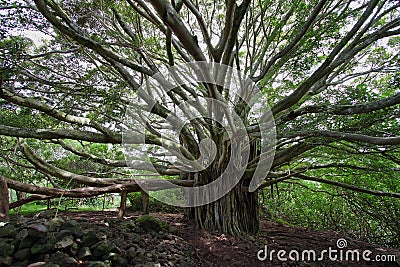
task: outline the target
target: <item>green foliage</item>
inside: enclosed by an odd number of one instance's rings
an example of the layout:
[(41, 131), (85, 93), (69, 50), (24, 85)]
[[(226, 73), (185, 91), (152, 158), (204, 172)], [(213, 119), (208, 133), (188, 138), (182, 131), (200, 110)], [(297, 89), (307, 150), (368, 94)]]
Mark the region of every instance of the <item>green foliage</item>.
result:
[[(43, 204), (40, 204), (40, 202), (31, 202), (33, 203), (26, 204), (21, 207), (18, 211), (18, 214), (21, 215), (30, 215), (39, 213), (39, 212), (47, 209), (47, 205)], [(11, 209), (13, 210), (10, 210), (10, 215), (15, 215), (16, 213), (15, 209)]]
[(278, 185), (279, 190), (272, 193), (264, 191), (262, 200), (261, 211), (262, 217), (269, 220), (288, 225), (300, 226), (317, 230), (330, 230), (338, 232), (348, 236), (384, 246), (400, 248), (400, 227), (398, 219), (400, 214), (400, 201), (387, 198), (379, 198), (364, 194), (351, 192), (334, 188), (334, 187), (312, 182), (301, 181), (297, 183), (286, 183)]

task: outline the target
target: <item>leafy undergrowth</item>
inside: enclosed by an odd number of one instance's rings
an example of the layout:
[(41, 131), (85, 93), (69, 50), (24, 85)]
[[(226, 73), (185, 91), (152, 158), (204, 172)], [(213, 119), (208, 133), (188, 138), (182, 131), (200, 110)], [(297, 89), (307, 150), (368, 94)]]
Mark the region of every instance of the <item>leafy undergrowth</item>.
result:
[[(184, 221), (182, 214), (153, 213), (148, 216), (141, 216), (139, 212), (128, 212), (122, 221), (115, 220), (116, 211), (89, 211), (85, 212), (59, 212), (56, 219), (49, 213), (42, 216), (19, 218), (18, 222), (13, 222), (14, 230), (8, 235), (0, 238), (2, 249), (0, 253), (1, 266), (27, 266), (35, 262), (37, 266), (220, 266), (322, 266), (400, 266), (397, 262), (375, 262), (357, 261), (350, 258), (347, 262), (345, 256), (340, 260), (340, 251), (345, 255), (347, 250), (358, 251), (361, 257), (363, 251), (371, 250), (372, 254), (367, 256), (372, 259), (377, 255), (395, 255), (398, 262), (400, 258), (400, 250), (388, 249), (342, 236), (334, 232), (314, 231), (265, 221), (261, 221), (261, 230), (258, 236), (231, 237), (217, 232), (197, 229), (190, 222)], [(318, 258), (324, 250), (330, 250), (339, 258), (334, 262), (325, 253), (323, 261), (304, 260), (294, 261), (288, 258), (288, 253), (296, 257), (295, 250), (302, 256), (302, 251), (315, 251)], [(274, 250), (271, 258), (267, 257), (264, 261), (257, 259), (258, 251), (263, 250), (259, 255), (263, 257), (266, 248), (268, 255)], [(281, 261), (276, 254), (278, 250), (285, 250), (287, 255), (281, 255)], [(338, 239), (345, 245), (342, 249), (338, 249)], [(21, 240), (25, 235), (26, 243), (21, 248)], [(149, 221), (154, 227), (145, 228)]]

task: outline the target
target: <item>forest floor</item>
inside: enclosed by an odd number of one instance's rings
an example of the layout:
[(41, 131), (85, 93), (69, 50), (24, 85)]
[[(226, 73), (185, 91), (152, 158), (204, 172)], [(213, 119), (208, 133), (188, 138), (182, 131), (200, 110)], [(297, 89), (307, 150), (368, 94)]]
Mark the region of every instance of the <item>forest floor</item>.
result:
[[(262, 220), (260, 225), (261, 231), (257, 236), (235, 237), (226, 235), (213, 231), (202, 230), (197, 228), (189, 222), (185, 221), (182, 214), (151, 213), (151, 215), (164, 221), (176, 228), (176, 235), (180, 236), (195, 249), (195, 253), (200, 266), (216, 266), (220, 267), (231, 266), (247, 266), (251, 267), (256, 266), (371, 266), (400, 267), (400, 250), (384, 248), (379, 246), (352, 239), (331, 231), (315, 231), (303, 228), (289, 226)], [(302, 251), (315, 250), (318, 259), (324, 249), (329, 251), (330, 247), (332, 251), (331, 257), (337, 257), (335, 261), (330, 260), (328, 252), (325, 253), (322, 261), (292, 261), (287, 257), (291, 250), (297, 250), (300, 254), (300, 260)], [(101, 221), (108, 217), (115, 218), (116, 212), (85, 212), (83, 213), (72, 213), (75, 218), (79, 217), (83, 219), (95, 222)], [(271, 261), (269, 257), (262, 261), (257, 258), (257, 253), (261, 250), (265, 250), (267, 245), (267, 255), (273, 250), (275, 250)], [(347, 250), (358, 250), (360, 257), (360, 261), (352, 260), (351, 255), (345, 256)], [(380, 255), (381, 259), (390, 255), (395, 255), (395, 260), (380, 262), (375, 261), (375, 255)], [(369, 262), (362, 260), (362, 252), (372, 250), (372, 254), (367, 257), (373, 260)], [(140, 216), (139, 212), (126, 213), (125, 219), (135, 219)], [(278, 260), (277, 253), (280, 249), (288, 252), (282, 258), (286, 257), (287, 261)], [(341, 249), (337, 248), (337, 243), (339, 239), (343, 239), (340, 246), (346, 245)], [(340, 250), (344, 251), (340, 261)], [(259, 255), (263, 257), (265, 253)], [(307, 260), (307, 253), (305, 257)]]
[[(153, 234), (137, 227), (136, 219), (142, 214), (138, 212), (127, 212), (122, 221), (116, 220), (117, 211), (86, 211), (84, 212), (61, 212), (57, 215), (62, 221), (62, 227), (48, 234), (61, 238), (68, 234), (80, 246), (84, 246), (85, 240), (85, 234), (90, 234), (88, 230), (102, 236), (107, 235), (107, 242), (113, 244), (114, 250), (124, 257), (120, 263), (109, 265), (87, 265), (78, 257), (79, 253), (71, 254), (71, 249), (65, 244), (63, 252), (49, 248), (46, 256), (34, 255), (35, 261), (44, 262), (57, 261), (57, 257), (65, 258), (72, 255), (69, 262), (56, 266), (180, 266), (184, 267), (197, 266), (242, 266), (246, 267), (261, 266), (376, 266), (393, 267), (400, 266), (400, 250), (385, 248), (347, 237), (331, 231), (315, 231), (303, 228), (289, 226), (261, 220), (261, 232), (256, 236), (249, 236), (233, 237), (213, 231), (208, 231), (199, 229), (189, 222), (185, 221), (182, 214), (164, 213), (151, 213), (150, 215), (168, 223), (170, 228)], [(15, 239), (26, 229), (38, 228), (38, 223), (48, 228), (57, 223), (53, 217), (25, 218), (26, 222), (14, 222), (20, 232), (15, 238), (3, 239), (16, 247)], [(6, 266), (21, 266), (16, 263), (21, 256), (23, 249), (7, 258), (11, 262)], [(371, 250), (371, 254), (364, 254), (373, 261), (378, 254), (381, 260), (386, 257), (389, 261), (383, 262), (372, 261), (368, 262), (362, 259), (363, 252), (367, 253)], [(317, 259), (323, 254), (323, 260), (313, 260), (308, 258), (310, 251), (315, 251)], [(80, 234), (73, 230), (64, 230), (69, 225), (82, 230)], [(280, 254), (280, 260), (277, 253), (280, 249), (286, 251), (285, 255)], [(99, 250), (99, 245), (88, 244), (95, 250)], [(258, 259), (257, 254), (261, 257), (265, 257), (265, 250), (268, 256), (263, 260)], [(289, 256), (296, 257), (298, 251), (299, 260), (292, 260)], [(306, 261), (300, 260), (303, 252)], [(360, 260), (356, 260), (356, 252), (360, 256)], [(53, 266), (36, 264), (30, 266)], [(58, 246), (63, 246), (64, 239)], [(161, 265), (156, 264), (158, 259)], [(129, 257), (130, 252), (135, 253)]]

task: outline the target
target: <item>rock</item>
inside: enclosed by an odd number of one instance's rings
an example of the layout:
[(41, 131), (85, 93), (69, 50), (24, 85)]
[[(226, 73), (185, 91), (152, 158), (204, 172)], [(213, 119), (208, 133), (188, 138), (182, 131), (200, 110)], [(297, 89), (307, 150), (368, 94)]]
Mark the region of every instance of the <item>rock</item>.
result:
[(78, 244), (74, 242), (70, 248), (69, 253), (70, 251), (70, 254), (74, 256), (77, 255), (78, 250), (79, 248)]
[(25, 267), (29, 265), (30, 264), (30, 260), (26, 259), (28, 260), (20, 261), (13, 261), (13, 262), (12, 266), (15, 267)]
[(137, 254), (136, 249), (135, 247), (131, 247), (127, 250), (126, 255), (128, 258), (134, 258), (136, 255)]
[(249, 241), (251, 242), (255, 242), (256, 240), (256, 238), (255, 237), (250, 235), (248, 238)]
[(29, 258), (31, 254), (29, 248), (23, 248), (25, 249), (18, 250), (18, 251), (14, 253), (13, 257), (18, 260), (21, 261), (23, 261)]
[(83, 248), (79, 249), (78, 254), (78, 258), (83, 260), (88, 259), (92, 257), (92, 255), (91, 251), (89, 247), (81, 247)]
[[(63, 225), (63, 227), (66, 231), (67, 230), (71, 231), (74, 236), (78, 237), (82, 237), (83, 234), (81, 225), (75, 220), (68, 220), (70, 221), (66, 221)], [(90, 227), (89, 224), (88, 227)]]
[(46, 264), (46, 262), (37, 262), (35, 263), (29, 264), (29, 265), (25, 267), (44, 267)]
[(72, 257), (65, 257), (65, 258), (61, 260), (60, 265), (62, 267), (78, 267), (79, 265), (78, 261)]
[(226, 255), (224, 258), (225, 261), (231, 261), (232, 259), (230, 255)]
[(115, 245), (107, 241), (101, 241), (97, 243), (92, 247), (93, 251), (93, 255), (97, 257), (99, 257), (109, 253), (110, 252), (111, 252), (115, 249)]
[(166, 228), (168, 228), (168, 225), (164, 222), (152, 216), (148, 215), (143, 215), (138, 218), (137, 219), (136, 221), (140, 227), (144, 230), (148, 232), (151, 231), (158, 232)]
[(177, 234), (178, 233), (178, 229), (176, 227), (169, 225), (168, 230), (171, 234)]
[(112, 262), (113, 266), (127, 266), (128, 263), (126, 259), (120, 256), (119, 254), (111, 252), (112, 253), (109, 253), (103, 257), (104, 260), (108, 260)]
[(19, 240), (18, 243), (18, 249), (32, 248), (31, 247), (33, 246), (34, 242), (33, 240), (28, 237), (26, 237), (24, 238)]
[(48, 219), (52, 218), (56, 216), (56, 212), (54, 210), (50, 209), (46, 210), (44, 210), (35, 215), (37, 218), (41, 218)]
[(1, 240), (0, 241), (0, 257), (7, 257), (12, 255), (14, 250), (14, 246), (11, 244), (5, 242)]
[(48, 260), (49, 262), (57, 264), (61, 263), (61, 261), (67, 257), (68, 257), (68, 255), (62, 252), (58, 251), (57, 252), (50, 256)]
[(117, 253), (111, 252), (107, 254), (102, 257), (103, 260), (107, 260), (114, 261), (119, 255)]
[(50, 242), (45, 242), (47, 243), (37, 243), (32, 246), (31, 250), (30, 250), (32, 254), (43, 254), (51, 251), (54, 247), (54, 243)]
[(54, 218), (44, 223), (48, 228), (50, 231), (54, 231), (58, 230), (62, 226), (65, 221), (61, 218), (58, 217)]
[(3, 225), (5, 226), (0, 227), (0, 238), (7, 237), (14, 237), (16, 235), (17, 231), (14, 225), (7, 223), (9, 224)]
[(33, 223), (35, 224), (32, 224), (28, 225), (28, 235), (32, 237), (35, 237), (40, 238), (44, 236), (48, 233), (48, 228), (43, 224)]
[(13, 260), (11, 257), (7, 256), (5, 257), (0, 257), (0, 266), (10, 266), (12, 264)]
[(86, 267), (111, 267), (111, 264), (109, 262), (95, 261), (88, 261), (86, 262), (81, 266)]
[(126, 222), (126, 227), (131, 230), (135, 230), (136, 229), (136, 225), (133, 221), (130, 221)]
[(65, 223), (63, 225), (64, 229), (73, 229), (80, 228), (80, 227), (79, 223), (75, 220), (67, 220), (69, 221), (65, 221)]
[(72, 236), (67, 236), (65, 237), (61, 240), (56, 243), (55, 246), (56, 249), (62, 249), (60, 250), (65, 249), (71, 247), (74, 243), (74, 237)]
[(136, 264), (135, 267), (161, 267), (161, 264), (160, 263), (148, 262), (149, 263), (141, 264)]
[(125, 258), (121, 256), (118, 256), (116, 260), (112, 263), (116, 266), (128, 266), (128, 260)]
[(59, 231), (57, 231), (56, 236), (56, 238), (60, 240), (67, 236), (69, 236), (73, 235), (73, 232), (70, 230), (63, 229)]
[(91, 230), (83, 233), (82, 241), (82, 245), (85, 246), (89, 247), (101, 241), (101, 237), (95, 232)]

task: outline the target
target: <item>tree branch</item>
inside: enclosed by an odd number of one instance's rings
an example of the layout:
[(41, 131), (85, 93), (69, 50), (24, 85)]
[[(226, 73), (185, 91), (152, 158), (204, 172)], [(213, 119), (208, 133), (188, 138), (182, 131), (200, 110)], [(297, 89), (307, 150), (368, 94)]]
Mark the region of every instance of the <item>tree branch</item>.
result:
[(330, 180), (328, 180), (321, 178), (309, 176), (301, 174), (298, 174), (295, 176), (303, 180), (306, 180), (318, 182), (335, 186), (350, 190), (355, 192), (359, 192), (377, 196), (387, 196), (395, 198), (400, 198), (400, 193), (384, 192), (385, 191), (372, 190), (348, 184)]
[(283, 117), (278, 119), (280, 122), (276, 124), (279, 124), (291, 120), (303, 115), (311, 113), (322, 113), (336, 115), (349, 115), (370, 113), (372, 112), (399, 104), (400, 104), (400, 93), (398, 93), (393, 96), (380, 100), (364, 104), (354, 105), (348, 105), (326, 106), (320, 106), (316, 105), (304, 107), (291, 112)]
[(122, 142), (122, 137), (120, 136), (111, 139), (103, 134), (93, 132), (76, 130), (70, 129), (58, 129), (54, 130), (50, 129), (39, 129), (16, 127), (8, 126), (4, 125), (0, 125), (0, 135), (15, 137), (26, 138), (32, 138), (48, 140), (55, 139), (68, 139), (86, 141), (96, 143), (105, 143), (118, 144)]
[[(46, 1), (42, 0), (35, 0), (36, 7), (49, 22), (62, 33), (68, 36), (80, 44), (95, 51), (99, 54), (105, 58), (109, 58), (118, 62), (134, 70), (139, 72), (150, 76), (154, 74), (154, 72), (125, 58), (121, 56), (116, 54), (107, 48), (87, 37), (82, 33), (78, 31), (78, 27), (72, 21), (61, 9), (61, 8), (52, 1), (52, 6), (55, 12), (51, 12), (48, 8)], [(55, 15), (56, 14), (62, 18), (68, 26), (62, 23)]]
[(360, 142), (372, 144), (377, 145), (400, 145), (400, 136), (390, 137), (377, 137), (360, 134), (329, 131), (304, 131), (298, 132), (289, 136), (292, 138), (297, 136), (308, 137), (326, 137), (353, 142)]

